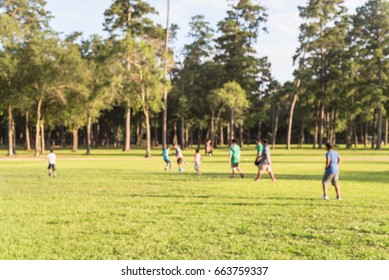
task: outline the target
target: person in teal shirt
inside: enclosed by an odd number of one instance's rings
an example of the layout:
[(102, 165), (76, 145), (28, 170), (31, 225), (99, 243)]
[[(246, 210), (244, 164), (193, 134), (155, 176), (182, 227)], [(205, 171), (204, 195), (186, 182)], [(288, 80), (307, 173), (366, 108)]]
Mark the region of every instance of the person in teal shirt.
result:
[(263, 151), (263, 147), (262, 142), (260, 138), (258, 138), (256, 142), (256, 146), (257, 156), (255, 161), (255, 165), (258, 166), (260, 165), (262, 155)]
[(244, 176), (239, 166), (240, 158), (240, 149), (239, 145), (236, 144), (236, 139), (232, 139), (232, 144), (230, 148), (229, 155), (229, 162), (231, 166), (232, 170), (232, 177), (230, 178), (235, 178), (236, 176), (236, 171), (238, 171), (242, 179)]
[(170, 172), (172, 168), (172, 164), (169, 158), (170, 147), (168, 145), (167, 148), (163, 150), (163, 158), (166, 164), (165, 170), (169, 170)]

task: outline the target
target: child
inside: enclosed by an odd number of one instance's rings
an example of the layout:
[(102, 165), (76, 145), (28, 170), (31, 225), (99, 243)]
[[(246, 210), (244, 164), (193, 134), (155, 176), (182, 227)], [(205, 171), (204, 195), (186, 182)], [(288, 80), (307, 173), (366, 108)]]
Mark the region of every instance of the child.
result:
[(232, 144), (229, 151), (229, 164), (231, 165), (232, 171), (232, 177), (230, 178), (235, 178), (236, 176), (236, 172), (238, 171), (242, 179), (244, 177), (243, 173), (239, 166), (240, 157), (240, 153), (241, 153), (239, 145), (237, 145), (237, 143), (236, 139), (232, 139)]
[(201, 172), (200, 171), (202, 156), (199, 151), (199, 149), (196, 149), (196, 153), (194, 157), (195, 164), (194, 167), (198, 175), (201, 176)]
[(175, 153), (177, 162), (179, 168), (179, 172), (183, 172), (185, 170), (182, 168), (182, 164), (184, 156), (183, 155), (181, 150), (177, 144), (174, 144)]
[(323, 193), (323, 197), (321, 197), (325, 200), (329, 200), (328, 193), (328, 187), (330, 183), (335, 187), (336, 195), (336, 199), (338, 200), (342, 200), (341, 195), (341, 193), (339, 183), (339, 167), (341, 163), (341, 158), (337, 152), (333, 150), (333, 145), (329, 142), (325, 144), (327, 153), (326, 152), (325, 171), (322, 181)]
[(51, 169), (53, 172), (53, 177), (56, 177), (56, 154), (55, 154), (53, 149), (50, 149), (50, 153), (47, 156), (48, 164), (49, 162), (48, 169), (48, 176), (51, 176)]
[(169, 158), (170, 147), (168, 145), (167, 148), (163, 150), (163, 158), (166, 164), (165, 171), (169, 169), (170, 172), (172, 168), (172, 164)]
[(206, 143), (206, 149), (205, 147), (206, 155), (207, 155), (211, 157), (213, 156), (213, 154), (212, 141), (210, 140), (209, 139)]

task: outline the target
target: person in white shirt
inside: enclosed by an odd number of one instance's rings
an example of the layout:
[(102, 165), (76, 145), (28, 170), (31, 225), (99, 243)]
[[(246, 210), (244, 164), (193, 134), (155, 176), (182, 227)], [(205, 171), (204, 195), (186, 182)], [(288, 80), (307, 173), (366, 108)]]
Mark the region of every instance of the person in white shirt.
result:
[(56, 154), (55, 154), (53, 149), (50, 149), (50, 153), (47, 155), (48, 165), (48, 175), (51, 176), (51, 169), (53, 173), (53, 177), (56, 177)]
[(200, 169), (201, 165), (202, 156), (199, 151), (199, 149), (196, 149), (196, 153), (194, 157), (195, 159), (195, 163), (194, 167), (196, 171), (199, 176), (201, 175)]
[(184, 158), (182, 151), (180, 148), (177, 144), (174, 144), (175, 153), (177, 162), (179, 168), (179, 172), (183, 172), (185, 170), (182, 167), (183, 158)]

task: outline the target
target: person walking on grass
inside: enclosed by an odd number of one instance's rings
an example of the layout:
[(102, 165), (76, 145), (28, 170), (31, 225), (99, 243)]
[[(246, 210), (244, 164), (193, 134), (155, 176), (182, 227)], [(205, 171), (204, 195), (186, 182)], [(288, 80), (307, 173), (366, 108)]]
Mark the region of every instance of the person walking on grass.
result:
[(206, 145), (205, 149), (206, 155), (208, 155), (210, 157), (214, 156), (213, 155), (212, 141), (209, 138), (206, 143)]
[(165, 171), (169, 169), (170, 172), (172, 169), (172, 164), (169, 158), (170, 147), (168, 146), (167, 145), (166, 149), (163, 150), (163, 158), (166, 164), (165, 169)]
[(48, 176), (49, 176), (53, 175), (53, 177), (56, 177), (56, 154), (55, 154), (53, 149), (50, 149), (50, 153), (47, 155), (48, 165)]
[(329, 200), (328, 193), (328, 187), (331, 182), (334, 187), (335, 187), (336, 194), (336, 198), (337, 200), (341, 200), (341, 194), (339, 184), (339, 167), (341, 162), (341, 158), (337, 152), (333, 150), (333, 146), (331, 143), (327, 143), (325, 144), (327, 153), (326, 154), (325, 168), (325, 172), (322, 180), (323, 194), (322, 198), (325, 200)]
[(260, 164), (262, 156), (263, 148), (262, 142), (260, 138), (258, 138), (256, 142), (256, 149), (257, 153), (255, 161), (255, 165), (258, 167)]
[(200, 171), (202, 156), (199, 151), (199, 149), (196, 149), (196, 153), (194, 157), (194, 168), (199, 176), (201, 176), (201, 172)]
[(261, 160), (260, 164), (258, 168), (258, 173), (256, 179), (255, 177), (255, 181), (259, 182), (264, 172), (268, 172), (272, 181), (275, 182), (276, 180), (271, 167), (272, 162), (271, 159), (270, 153), (270, 149), (268, 145), (268, 141), (267, 139), (263, 139), (262, 141), (263, 145), (263, 149), (262, 153)]
[(237, 139), (232, 139), (232, 144), (229, 151), (229, 164), (231, 165), (232, 171), (232, 177), (230, 178), (235, 178), (236, 176), (236, 171), (238, 171), (242, 179), (244, 176), (239, 166), (240, 158), (240, 153), (241, 153), (239, 145), (237, 145), (236, 140)]
[(182, 167), (183, 158), (184, 158), (182, 151), (180, 148), (177, 144), (174, 144), (175, 153), (177, 162), (179, 168), (179, 172), (183, 172), (185, 170)]

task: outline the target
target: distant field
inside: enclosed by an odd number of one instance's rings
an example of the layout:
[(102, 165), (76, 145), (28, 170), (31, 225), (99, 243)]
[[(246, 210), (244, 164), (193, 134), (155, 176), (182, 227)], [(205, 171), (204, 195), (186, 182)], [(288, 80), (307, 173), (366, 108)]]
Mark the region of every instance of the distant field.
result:
[(343, 201), (334, 201), (335, 193), (331, 187), (329, 201), (321, 200), (321, 178), (324, 168), (324, 150), (305, 149), (288, 151), (281, 149), (272, 151), (273, 167), (278, 181), (272, 184), (267, 176), (260, 184), (253, 181), (256, 171), (254, 160), (254, 145), (243, 149), (241, 166), (246, 175), (244, 179), (229, 179), (230, 169), (227, 160), (227, 149), (217, 150), (213, 158), (204, 158), (202, 167), (203, 177), (196, 176), (193, 167), (193, 150), (183, 152), (190, 164), (185, 167), (185, 173), (178, 173), (175, 163), (173, 172), (165, 172), (160, 150), (153, 150), (153, 159), (143, 159), (144, 150), (134, 150), (127, 154), (117, 150), (93, 150), (93, 156), (83, 156), (84, 151), (74, 154), (66, 150), (58, 151), (58, 177), (54, 179), (47, 177), (45, 155), (37, 159), (30, 153), (22, 152), (10, 159), (5, 156), (6, 150), (0, 150), (0, 259), (225, 259), (389, 259), (389, 149), (378, 151), (338, 149), (344, 160), (341, 170), (341, 183)]

